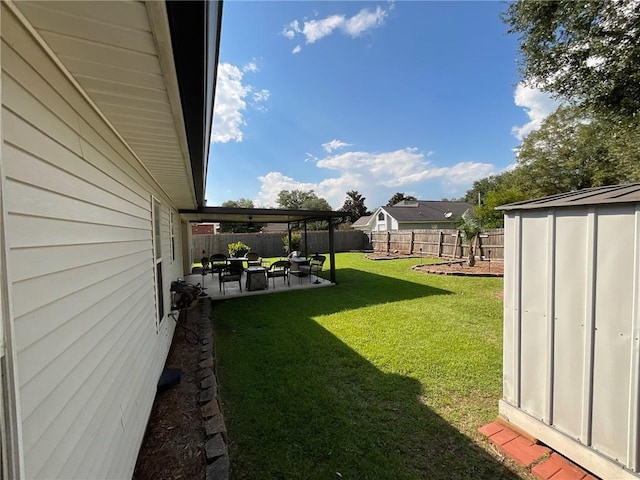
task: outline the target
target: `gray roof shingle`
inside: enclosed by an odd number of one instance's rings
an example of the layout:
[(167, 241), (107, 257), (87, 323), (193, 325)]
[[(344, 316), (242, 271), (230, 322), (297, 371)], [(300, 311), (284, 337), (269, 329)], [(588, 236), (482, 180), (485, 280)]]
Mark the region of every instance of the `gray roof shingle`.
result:
[(566, 207), (605, 204), (632, 203), (640, 202), (640, 182), (636, 183), (590, 188), (550, 196), (503, 205), (496, 208), (498, 210), (527, 210), (558, 207)]
[(468, 209), (474, 207), (470, 203), (464, 202), (438, 201), (425, 201), (420, 200), (416, 201), (403, 201), (391, 207), (382, 207), (385, 211), (400, 223), (427, 222), (439, 222), (450, 221), (445, 217), (445, 213), (450, 212), (456, 216), (460, 216)]

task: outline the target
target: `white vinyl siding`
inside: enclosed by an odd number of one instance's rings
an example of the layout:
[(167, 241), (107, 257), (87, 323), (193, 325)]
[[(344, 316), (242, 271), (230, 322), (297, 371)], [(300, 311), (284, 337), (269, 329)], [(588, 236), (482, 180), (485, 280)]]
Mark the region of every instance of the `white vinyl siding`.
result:
[[(16, 345), (26, 478), (130, 478), (155, 395), (155, 387), (165, 361), (175, 322), (163, 322), (157, 331), (154, 283), (151, 201), (152, 194), (161, 200), (161, 239), (163, 252), (170, 248), (169, 201), (130, 152), (3, 4), (2, 9), (2, 117), (4, 140), (2, 146), (7, 245)], [(163, 262), (164, 310), (168, 314), (170, 281), (182, 275), (182, 262)]]

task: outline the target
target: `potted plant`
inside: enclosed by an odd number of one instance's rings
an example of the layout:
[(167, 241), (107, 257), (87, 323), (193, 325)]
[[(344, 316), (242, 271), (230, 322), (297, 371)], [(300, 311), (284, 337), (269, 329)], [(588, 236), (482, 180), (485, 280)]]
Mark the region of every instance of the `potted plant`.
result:
[(250, 251), (250, 247), (240, 241), (228, 244), (228, 249), (229, 257), (239, 258), (244, 256)]

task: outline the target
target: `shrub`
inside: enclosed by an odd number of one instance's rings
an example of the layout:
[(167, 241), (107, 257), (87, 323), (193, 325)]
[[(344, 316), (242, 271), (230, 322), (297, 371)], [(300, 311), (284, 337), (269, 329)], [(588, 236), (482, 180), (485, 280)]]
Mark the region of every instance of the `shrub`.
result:
[(302, 234), (299, 232), (293, 232), (291, 235), (291, 245), (289, 245), (289, 236), (287, 235), (283, 237), (283, 249), (287, 254), (293, 251), (300, 250), (302, 239)]
[(243, 257), (250, 251), (250, 247), (240, 241), (228, 244), (228, 252), (230, 257)]

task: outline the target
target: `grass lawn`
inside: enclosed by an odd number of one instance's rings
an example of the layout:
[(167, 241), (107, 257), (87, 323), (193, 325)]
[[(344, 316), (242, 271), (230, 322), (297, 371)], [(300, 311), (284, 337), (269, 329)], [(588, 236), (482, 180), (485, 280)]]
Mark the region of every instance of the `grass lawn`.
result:
[(336, 254), (337, 287), (233, 299), (215, 304), (213, 313), (221, 397), (229, 435), (233, 479), (476, 479), (521, 478), (490, 455), (488, 446), (476, 429), (495, 418), (501, 393), (502, 301), (495, 295), (502, 290), (502, 279), (435, 276), (417, 273), (409, 269), (417, 260), (370, 261), (358, 253)]

